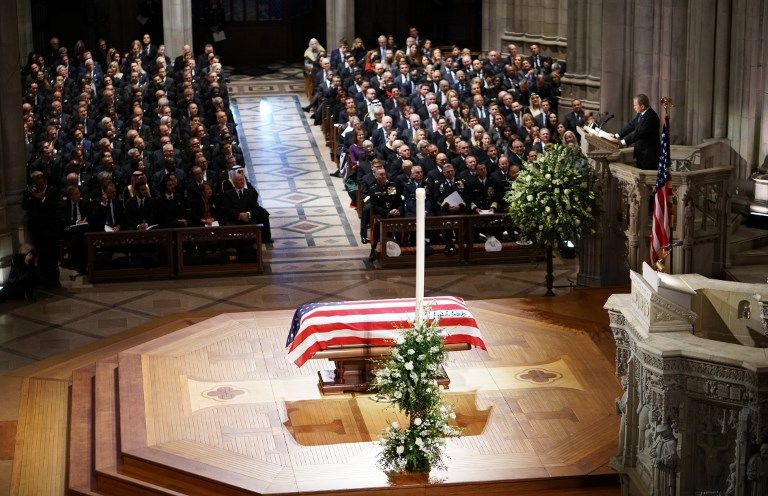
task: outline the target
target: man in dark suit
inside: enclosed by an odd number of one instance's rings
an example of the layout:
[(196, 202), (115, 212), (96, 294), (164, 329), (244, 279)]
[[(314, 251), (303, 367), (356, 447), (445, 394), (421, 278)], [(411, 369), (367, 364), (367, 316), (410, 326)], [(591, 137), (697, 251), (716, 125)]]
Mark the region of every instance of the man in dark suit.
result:
[(615, 134), (614, 140), (624, 146), (634, 145), (634, 154), (636, 161), (636, 166), (641, 169), (654, 170), (658, 167), (660, 148), (660, 120), (658, 115), (651, 107), (647, 95), (639, 94), (633, 98), (633, 105), (636, 115), (619, 133)]
[(343, 66), (346, 59), (346, 55), (349, 50), (349, 46), (348, 42), (346, 38), (342, 38), (339, 42), (339, 48), (333, 50), (330, 55), (330, 63), (333, 69), (338, 72)]
[(273, 243), (269, 220), (269, 212), (258, 204), (258, 193), (252, 188), (246, 188), (246, 183), (245, 174), (235, 173), (232, 178), (233, 188), (225, 192), (222, 196), (222, 211), (225, 223), (231, 225), (262, 224), (262, 241), (269, 244)]
[(179, 185), (179, 181), (174, 173), (168, 173), (162, 180), (160, 184), (160, 191), (155, 201), (155, 218), (158, 225), (165, 228), (182, 227), (187, 227), (186, 201), (184, 200), (182, 191)]
[(575, 99), (572, 102), (572, 112), (566, 115), (564, 122), (566, 129), (572, 131), (580, 140), (577, 130), (577, 126), (583, 126), (584, 122), (584, 112), (583, 112), (581, 100)]
[(142, 40), (141, 58), (143, 67), (149, 68), (151, 64), (156, 57), (157, 53), (157, 46), (151, 43), (151, 38), (149, 34), (145, 33)]
[(149, 186), (145, 183), (139, 183), (136, 189), (136, 195), (127, 202), (126, 207), (126, 224), (128, 229), (144, 230), (156, 223), (155, 218), (155, 212), (156, 208), (153, 200), (150, 195)]

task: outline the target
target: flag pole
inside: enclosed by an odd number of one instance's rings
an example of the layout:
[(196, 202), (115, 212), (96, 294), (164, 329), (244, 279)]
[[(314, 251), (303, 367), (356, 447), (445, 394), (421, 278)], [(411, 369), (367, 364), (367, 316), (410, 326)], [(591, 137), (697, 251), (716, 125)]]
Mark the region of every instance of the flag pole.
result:
[[(664, 109), (664, 115), (662, 139), (662, 147), (657, 176), (656, 188), (654, 192), (654, 201), (653, 218), (650, 253), (651, 263), (654, 269), (659, 272), (666, 272), (670, 258), (672, 251), (672, 227), (669, 223), (670, 212), (668, 209), (670, 200), (669, 195), (669, 175), (671, 167), (669, 125), (669, 107), (674, 105), (671, 98), (664, 96), (660, 101)], [(665, 219), (657, 219), (658, 210), (662, 210)], [(657, 224), (661, 225), (660, 229), (664, 229), (663, 236), (657, 232)], [(659, 242), (659, 252), (655, 253), (654, 243)], [(665, 202), (662, 209), (659, 199), (660, 194)], [(663, 179), (662, 189), (665, 191), (660, 191), (660, 183)]]
[[(673, 255), (672, 251), (673, 251), (672, 245), (674, 240), (673, 238), (674, 230), (670, 222), (668, 234), (669, 245), (666, 260), (663, 260), (663, 268), (662, 272), (671, 273), (672, 261)], [(674, 105), (670, 97), (665, 96), (661, 98), (661, 103), (664, 109), (665, 120), (669, 131), (669, 108)], [(671, 137), (669, 135), (667, 139), (671, 141)], [(671, 211), (667, 214), (670, 215)], [(671, 163), (671, 156), (670, 161)]]
[(424, 188), (417, 188), (415, 193), (416, 201), (416, 291), (415, 298), (416, 302), (415, 315), (415, 325), (418, 326), (424, 323), (423, 307), (424, 291), (425, 253), (425, 206), (426, 192)]

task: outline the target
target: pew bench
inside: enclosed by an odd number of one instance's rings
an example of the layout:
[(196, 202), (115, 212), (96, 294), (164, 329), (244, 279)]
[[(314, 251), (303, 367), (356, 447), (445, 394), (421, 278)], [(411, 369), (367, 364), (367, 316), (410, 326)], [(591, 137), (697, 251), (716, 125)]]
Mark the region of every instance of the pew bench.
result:
[(89, 281), (102, 282), (124, 280), (167, 279), (177, 277), (197, 277), (213, 275), (228, 275), (263, 272), (263, 254), (260, 225), (235, 225), (229, 226), (155, 229), (143, 231), (91, 232), (85, 234)]

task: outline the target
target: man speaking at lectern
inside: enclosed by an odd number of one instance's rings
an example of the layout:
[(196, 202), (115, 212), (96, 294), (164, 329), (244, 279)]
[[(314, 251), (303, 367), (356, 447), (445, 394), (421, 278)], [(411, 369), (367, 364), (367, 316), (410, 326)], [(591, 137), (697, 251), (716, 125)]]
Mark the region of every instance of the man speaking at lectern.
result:
[(633, 99), (633, 105), (636, 115), (619, 133), (614, 135), (614, 141), (618, 142), (623, 146), (628, 146), (634, 144), (634, 153), (637, 168), (648, 170), (656, 170), (658, 166), (660, 150), (660, 122), (658, 114), (651, 108), (647, 94), (638, 94)]

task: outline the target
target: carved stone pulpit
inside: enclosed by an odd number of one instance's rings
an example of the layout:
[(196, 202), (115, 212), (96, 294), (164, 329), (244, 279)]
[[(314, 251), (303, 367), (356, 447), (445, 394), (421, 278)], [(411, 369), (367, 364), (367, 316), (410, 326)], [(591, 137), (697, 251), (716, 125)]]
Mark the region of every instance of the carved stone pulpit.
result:
[(611, 464), (621, 475), (624, 495), (734, 495), (765, 494), (768, 488), (768, 338), (762, 327), (762, 303), (768, 295), (768, 285), (737, 283), (710, 279), (697, 274), (677, 275), (657, 273), (644, 263), (642, 273), (631, 271), (631, 294), (613, 294), (605, 304), (616, 344), (616, 374), (620, 377), (624, 392), (616, 401), (616, 409), (622, 416), (619, 434), (619, 449)]
[(624, 285), (628, 283), (627, 271), (626, 250), (621, 223), (621, 193), (616, 188), (608, 165), (616, 156), (619, 146), (580, 127), (577, 129), (581, 137), (581, 149), (594, 173), (595, 180), (594, 189), (597, 194), (601, 213), (598, 218), (595, 234), (587, 236), (580, 240), (578, 245), (579, 261), (578, 284), (595, 287)]

